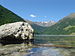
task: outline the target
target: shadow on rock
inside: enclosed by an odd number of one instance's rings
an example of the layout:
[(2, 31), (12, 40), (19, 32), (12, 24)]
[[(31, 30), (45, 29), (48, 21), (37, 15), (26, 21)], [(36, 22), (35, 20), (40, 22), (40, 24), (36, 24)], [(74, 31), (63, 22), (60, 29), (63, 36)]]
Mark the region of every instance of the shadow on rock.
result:
[(27, 39), (23, 40), (23, 39), (19, 37), (20, 38), (16, 38), (13, 36), (6, 36), (8, 37), (4, 37), (0, 39), (0, 43), (3, 45), (14, 44), (21, 44), (22, 43), (29, 44), (29, 42), (33, 42), (32, 43), (34, 42), (32, 38), (32, 40)]

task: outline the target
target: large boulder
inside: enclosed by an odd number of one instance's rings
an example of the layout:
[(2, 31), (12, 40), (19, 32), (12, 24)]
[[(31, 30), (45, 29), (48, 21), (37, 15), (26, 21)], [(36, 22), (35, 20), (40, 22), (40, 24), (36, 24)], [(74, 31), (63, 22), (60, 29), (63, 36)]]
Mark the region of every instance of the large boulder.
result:
[(7, 37), (8, 35), (10, 39), (10, 36), (14, 37), (13, 36), (16, 38), (29, 39), (33, 39), (33, 34), (34, 30), (33, 29), (28, 23), (24, 22), (14, 22), (16, 23), (12, 23), (1, 25), (0, 28), (0, 39), (3, 38)]

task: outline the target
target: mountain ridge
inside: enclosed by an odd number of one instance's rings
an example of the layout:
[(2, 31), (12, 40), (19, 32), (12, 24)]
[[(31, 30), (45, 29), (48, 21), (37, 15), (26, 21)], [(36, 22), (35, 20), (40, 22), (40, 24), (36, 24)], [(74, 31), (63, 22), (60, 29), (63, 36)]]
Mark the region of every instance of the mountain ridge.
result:
[[(74, 31), (75, 29), (73, 29), (75, 25), (75, 13), (71, 14), (58, 21), (57, 23), (50, 27), (49, 27), (47, 29), (45, 29), (44, 34), (59, 35), (61, 34), (62, 35), (62, 34), (71, 34), (74, 33)], [(66, 27), (69, 27), (68, 29), (70, 29), (70, 31), (69, 30), (65, 30)], [(71, 27), (69, 27), (70, 25)], [(72, 30), (73, 29), (73, 30)]]
[(33, 22), (36, 24), (43, 27), (48, 27), (53, 25), (57, 22), (51, 21), (47, 21), (49, 22)]
[(19, 16), (14, 13), (11, 11), (7, 9), (1, 5), (0, 6), (0, 23), (1, 21), (0, 25), (7, 23), (11, 23), (21, 21), (27, 22)]

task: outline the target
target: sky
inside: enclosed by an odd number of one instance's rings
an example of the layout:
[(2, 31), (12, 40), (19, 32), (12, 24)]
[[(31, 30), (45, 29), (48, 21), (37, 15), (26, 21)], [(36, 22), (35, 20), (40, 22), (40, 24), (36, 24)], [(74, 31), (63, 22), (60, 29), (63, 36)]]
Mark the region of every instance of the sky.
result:
[(24, 19), (29, 20), (36, 22), (44, 22), (52, 20), (57, 22), (58, 21), (68, 15), (72, 13), (75, 13), (75, 0), (0, 0), (0, 5), (1, 5), (10, 10)]

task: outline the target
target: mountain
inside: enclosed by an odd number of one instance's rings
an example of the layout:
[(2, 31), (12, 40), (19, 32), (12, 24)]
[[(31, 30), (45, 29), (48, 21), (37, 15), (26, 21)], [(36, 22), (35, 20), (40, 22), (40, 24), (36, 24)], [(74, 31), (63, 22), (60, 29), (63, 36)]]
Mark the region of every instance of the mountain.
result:
[(56, 23), (54, 21), (51, 21), (47, 22), (33, 22), (36, 24), (43, 27), (48, 27), (54, 25)]
[(33, 27), (35, 35), (36, 34), (42, 34), (42, 33), (46, 27), (41, 27), (43, 26), (38, 25), (34, 22), (27, 20), (25, 21), (27, 22)]
[(44, 30), (44, 34), (49, 34), (54, 35), (61, 34), (59, 35), (63, 34), (67, 34), (65, 35), (70, 34), (75, 34), (75, 13), (73, 13), (65, 17), (59, 21), (55, 24), (50, 27), (48, 27), (48, 28)]
[(26, 21), (14, 13), (0, 5), (0, 25), (8, 23), (18, 22), (19, 21)]
[(45, 27), (40, 26), (31, 21), (27, 20), (25, 20), (11, 11), (4, 7), (0, 5), (0, 25), (7, 24), (8, 23), (19, 22), (20, 21), (27, 22), (32, 26), (35, 31), (35, 33), (40, 34), (41, 34)]
[[(28, 20), (25, 20), (19, 16), (14, 13), (11, 11), (5, 8), (3, 6), (0, 5), (0, 25), (6, 24), (7, 23), (19, 22), (20, 21), (28, 22), (29, 24), (31, 24), (32, 27), (33, 27), (34, 30), (34, 29), (36, 34), (51, 34), (54, 35), (54, 34), (75, 34), (75, 13), (73, 13), (65, 17), (61, 20), (56, 23), (54, 22), (52, 23), (53, 24), (52, 26), (50, 26), (51, 25), (51, 22), (39, 22), (40, 23), (33, 22)], [(43, 26), (50, 26), (50, 27), (43, 27)], [(53, 24), (54, 23), (54, 24)]]

